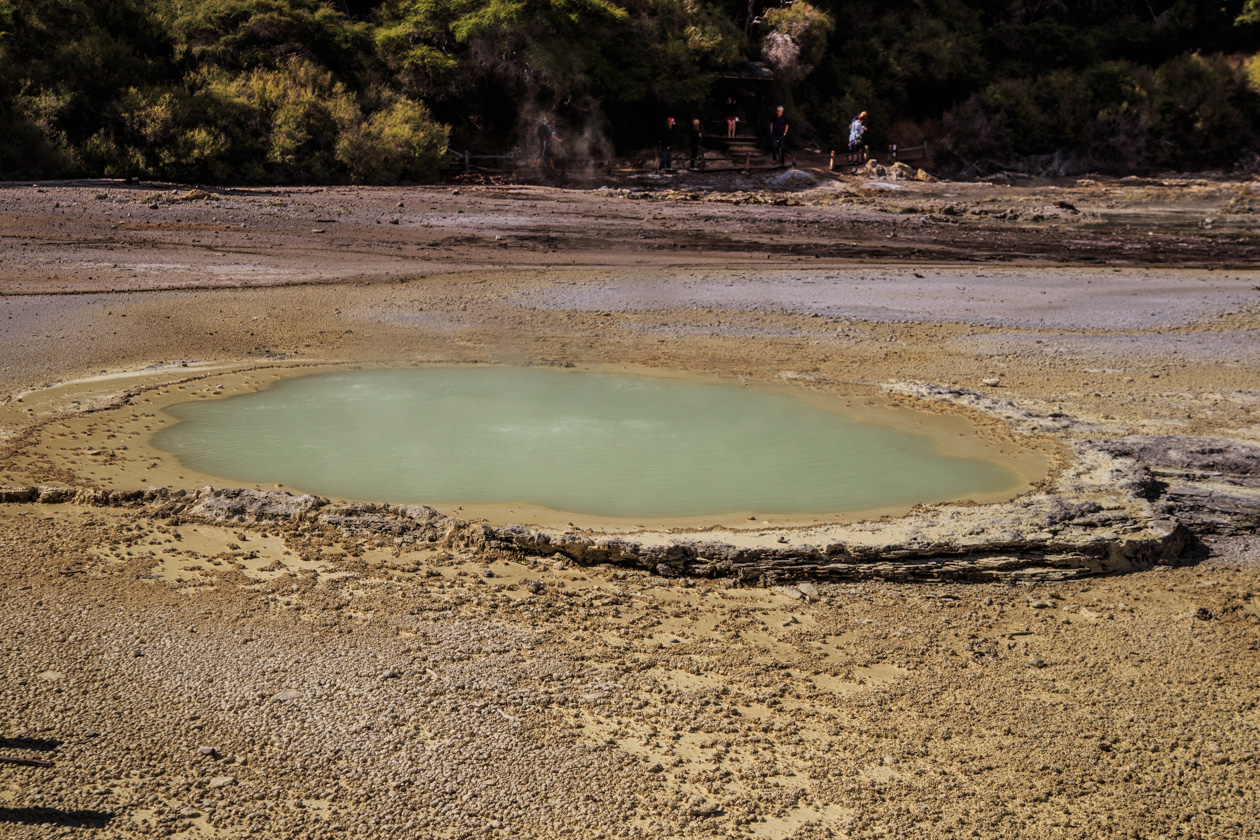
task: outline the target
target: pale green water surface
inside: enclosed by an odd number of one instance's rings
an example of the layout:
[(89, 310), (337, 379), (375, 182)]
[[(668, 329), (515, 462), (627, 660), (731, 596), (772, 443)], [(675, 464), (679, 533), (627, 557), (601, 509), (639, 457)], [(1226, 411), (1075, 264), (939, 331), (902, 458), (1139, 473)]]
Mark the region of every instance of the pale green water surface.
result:
[(241, 481), (273, 483), (332, 497), (443, 505), (532, 504), (562, 511), (600, 516), (672, 518), (752, 511), (777, 514), (841, 513), (903, 506), (1018, 488), (1022, 481), (1014, 470), (997, 462), (943, 456), (933, 438), (864, 423), (795, 395), (731, 386), (643, 376), (543, 368), (458, 366), (337, 372), (284, 380), (258, 393), (177, 406), (171, 410), (181, 421), (159, 433), (154, 443), (197, 471)]

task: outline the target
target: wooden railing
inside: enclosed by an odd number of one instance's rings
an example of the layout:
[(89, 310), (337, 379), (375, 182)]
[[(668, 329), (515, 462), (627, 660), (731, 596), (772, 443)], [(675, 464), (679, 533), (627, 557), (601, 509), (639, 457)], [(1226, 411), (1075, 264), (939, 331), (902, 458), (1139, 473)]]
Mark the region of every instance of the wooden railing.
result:
[[(897, 144), (890, 144), (887, 148), (887, 157), (890, 164), (900, 161), (913, 160), (922, 160), (930, 157), (928, 140), (916, 146), (901, 146)], [(872, 158), (869, 146), (863, 146), (853, 152), (831, 152), (829, 168), (835, 170), (838, 162), (842, 165), (860, 166)]]
[(893, 143), (889, 147), (889, 154), (892, 161), (924, 159), (930, 157), (928, 140), (924, 140), (920, 145), (914, 146), (899, 146)]

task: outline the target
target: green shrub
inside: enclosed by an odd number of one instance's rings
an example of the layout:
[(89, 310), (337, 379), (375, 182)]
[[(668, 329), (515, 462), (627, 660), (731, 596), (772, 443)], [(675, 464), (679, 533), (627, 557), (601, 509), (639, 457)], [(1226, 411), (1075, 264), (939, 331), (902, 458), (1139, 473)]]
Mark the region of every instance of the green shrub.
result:
[(403, 99), (374, 114), (367, 122), (344, 131), (337, 144), (336, 155), (356, 183), (387, 184), (405, 180), (423, 182), (435, 180), (448, 140), (448, 129), (435, 122), (424, 104)]
[(1159, 163), (1173, 166), (1230, 164), (1242, 150), (1252, 145), (1256, 136), (1256, 95), (1248, 89), (1243, 68), (1221, 57), (1190, 54), (1175, 58), (1158, 68), (1154, 77), (1154, 91), (1149, 103), (1155, 130), (1169, 140)]
[(1037, 79), (1006, 79), (994, 83), (945, 115), (943, 146), (954, 159), (1002, 158), (1054, 153), (1072, 155), (1084, 165), (1102, 168), (1131, 169), (1147, 166), (1178, 167), (1231, 164), (1256, 141), (1260, 99), (1246, 82), (1245, 64), (1220, 57), (1185, 54), (1152, 69), (1125, 62), (1100, 62), (1078, 71), (1062, 70)]

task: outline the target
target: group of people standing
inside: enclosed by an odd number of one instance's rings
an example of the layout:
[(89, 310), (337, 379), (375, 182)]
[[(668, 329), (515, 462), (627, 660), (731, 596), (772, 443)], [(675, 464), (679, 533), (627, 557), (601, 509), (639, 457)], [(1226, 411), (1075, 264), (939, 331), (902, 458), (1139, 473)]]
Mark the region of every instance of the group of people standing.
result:
[[(790, 125), (783, 106), (779, 105), (769, 123), (769, 132), (772, 160), (779, 166), (785, 165), (787, 137)], [(679, 137), (674, 117), (666, 117), (658, 133), (658, 169), (664, 171), (673, 170), (673, 151)], [(553, 165), (553, 156), (560, 139), (545, 116), (538, 121), (536, 135), (538, 146), (538, 166)], [(855, 164), (864, 153), (867, 111), (862, 111), (850, 122), (848, 141), (848, 161)], [(689, 168), (695, 169), (700, 156), (700, 148), (703, 136), (701, 120), (693, 118), (687, 134), (689, 142)], [(739, 119), (733, 112), (734, 101), (728, 98), (727, 139), (735, 138)]]
[[(769, 133), (772, 161), (779, 166), (785, 165), (787, 140), (790, 123), (781, 104), (775, 108), (775, 113), (769, 124)], [(862, 110), (850, 123), (848, 141), (848, 161), (856, 164), (864, 155), (867, 112)], [(667, 170), (672, 169), (672, 151), (675, 141), (675, 119), (667, 117), (658, 140), (658, 169)], [(695, 168), (702, 136), (701, 122), (693, 118), (690, 133), (690, 167)], [(739, 118), (734, 111), (734, 99), (728, 99), (727, 134), (728, 139), (735, 139)]]
[[(772, 159), (779, 165), (785, 164), (786, 145), (789, 123), (782, 106), (777, 106), (776, 112), (769, 125)], [(663, 170), (672, 170), (672, 161), (673, 149), (676, 142), (676, 123), (673, 117), (666, 117), (658, 137), (658, 169)], [(698, 118), (692, 120), (688, 134), (689, 142), (689, 168), (695, 169), (700, 156), (700, 147), (703, 136), (702, 123)], [(728, 139), (735, 139), (739, 118), (731, 112), (726, 119)], [(734, 101), (728, 99), (728, 108)]]
[[(673, 168), (673, 150), (678, 141), (680, 132), (676, 131), (676, 122), (673, 117), (667, 117), (657, 137), (658, 145), (658, 170), (669, 170)], [(700, 156), (700, 149), (703, 133), (701, 121), (697, 118), (693, 118), (687, 133), (690, 154), (688, 167), (695, 169)]]

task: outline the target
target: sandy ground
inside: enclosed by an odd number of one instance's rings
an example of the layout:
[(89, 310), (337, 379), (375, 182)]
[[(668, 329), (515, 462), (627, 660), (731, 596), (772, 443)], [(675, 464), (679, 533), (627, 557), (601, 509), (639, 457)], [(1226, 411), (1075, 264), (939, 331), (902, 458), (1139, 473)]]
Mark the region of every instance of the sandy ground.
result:
[[(0, 504), (0, 755), (55, 760), (53, 769), (0, 764), (0, 836), (120, 837), (1260, 837), (1257, 775), (1260, 542), (1253, 536), (1208, 539), (1209, 556), (1187, 566), (1058, 584), (812, 584), (759, 588), (497, 552), (346, 536), (299, 523), (231, 527), (181, 522), (133, 509)], [(104, 486), (133, 479), (179, 489), (179, 473), (145, 463), (116, 437), (158, 419), (155, 388), (208, 388), (326, 363), (508, 362), (633, 365), (840, 393), (905, 379), (966, 388), (1071, 419), (1059, 437), (1172, 433), (1260, 442), (1260, 228), (1260, 183), (1187, 178), (964, 185), (788, 172), (768, 179), (649, 178), (601, 191), (491, 184), (419, 189), (195, 190), (102, 182), (0, 186), (0, 485)]]

